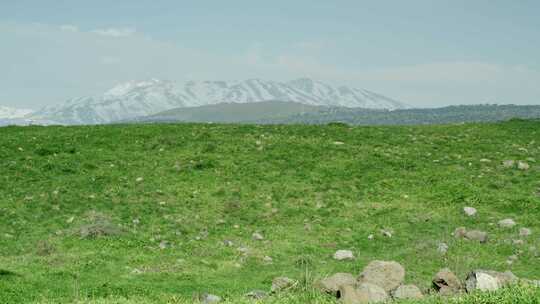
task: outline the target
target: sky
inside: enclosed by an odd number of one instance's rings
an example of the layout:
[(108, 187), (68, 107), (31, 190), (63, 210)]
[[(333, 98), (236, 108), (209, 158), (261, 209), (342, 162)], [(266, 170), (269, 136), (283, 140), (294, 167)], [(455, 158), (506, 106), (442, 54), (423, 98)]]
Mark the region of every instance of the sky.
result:
[(368, 89), (417, 107), (435, 107), (459, 104), (496, 103), (505, 104), (540, 104), (540, 1), (534, 0), (417, 0), (397, 1), (329, 0), (259, 1), (231, 0), (227, 1), (137, 0), (47, 0), (0, 0), (0, 105), (36, 109), (43, 106), (61, 103), (70, 98), (99, 94), (119, 83), (152, 78), (176, 81), (197, 80), (241, 80), (253, 78), (278, 81), (307, 77), (337, 85), (346, 85)]

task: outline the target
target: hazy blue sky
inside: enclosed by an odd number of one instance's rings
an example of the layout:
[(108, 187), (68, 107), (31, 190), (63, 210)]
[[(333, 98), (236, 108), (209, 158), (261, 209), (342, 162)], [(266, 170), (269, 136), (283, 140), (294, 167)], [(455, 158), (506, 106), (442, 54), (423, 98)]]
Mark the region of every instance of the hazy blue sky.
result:
[(176, 80), (237, 80), (251, 78), (285, 81), (300, 77), (309, 77), (336, 84), (344, 84), (369, 89), (413, 105), (422, 106), (475, 103), (517, 103), (540, 104), (540, 0), (483, 0), (361, 1), (331, 0), (246, 1), (86, 0), (0, 0), (0, 105), (27, 107), (35, 107), (62, 102), (68, 98), (99, 93), (119, 82), (149, 78)]

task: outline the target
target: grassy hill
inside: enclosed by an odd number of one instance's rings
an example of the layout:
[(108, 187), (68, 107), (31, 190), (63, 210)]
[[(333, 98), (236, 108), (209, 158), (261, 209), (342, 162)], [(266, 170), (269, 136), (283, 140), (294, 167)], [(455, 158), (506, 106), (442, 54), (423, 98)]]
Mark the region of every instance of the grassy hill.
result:
[(341, 122), (353, 125), (405, 125), (446, 124), (474, 122), (494, 122), (510, 120), (514, 118), (527, 119), (540, 119), (540, 106), (500, 105), (474, 105), (452, 106), (428, 109), (407, 109), (391, 110), (314, 106), (293, 102), (271, 101), (252, 103), (227, 103), (188, 108), (180, 108), (133, 120), (137, 122), (199, 122), (232, 123), (283, 124), (325, 124), (333, 122)]
[[(540, 121), (513, 121), (503, 123), (427, 126), (375, 127), (349, 127), (337, 124), (322, 126), (157, 124), (72, 127), (0, 127), (0, 303), (188, 303), (195, 292), (210, 292), (236, 303), (251, 289), (268, 290), (274, 276), (287, 276), (302, 281), (297, 291), (270, 299), (268, 303), (334, 303), (332, 299), (310, 290), (312, 280), (337, 272), (357, 273), (371, 260), (397, 260), (407, 269), (406, 281), (428, 290), (432, 276), (441, 268), (449, 267), (462, 278), (472, 269), (510, 270), (522, 278), (540, 278), (539, 256), (540, 240)], [(489, 232), (489, 241), (485, 244), (454, 238), (452, 234), (460, 225)], [(539, 293), (491, 295), (482, 303), (513, 302), (517, 297), (538, 304)], [(337, 261), (331, 258), (337, 249), (351, 249), (357, 257), (354, 261)], [(527, 171), (501, 166), (504, 160), (521, 160), (531, 165)], [(518, 225), (511, 229), (498, 228), (497, 221), (512, 217)], [(474, 206), (479, 212), (473, 217), (464, 216), (463, 206)], [(523, 227), (531, 228), (533, 235), (521, 238), (517, 231)], [(448, 253), (442, 256), (437, 250), (440, 241), (449, 245)], [(263, 234), (264, 240), (252, 240), (253, 232)], [(393, 232), (391, 237), (382, 236), (381, 229)], [(507, 261), (512, 254), (518, 257), (510, 266)]]
[(284, 119), (292, 115), (302, 115), (310, 113), (316, 113), (324, 111), (328, 107), (318, 106), (312, 106), (299, 103), (278, 101), (263, 101), (265, 102), (247, 103), (224, 103), (197, 107), (181, 108), (170, 110), (153, 115), (136, 119), (137, 122), (206, 122), (223, 123), (244, 122), (251, 123), (267, 119)]

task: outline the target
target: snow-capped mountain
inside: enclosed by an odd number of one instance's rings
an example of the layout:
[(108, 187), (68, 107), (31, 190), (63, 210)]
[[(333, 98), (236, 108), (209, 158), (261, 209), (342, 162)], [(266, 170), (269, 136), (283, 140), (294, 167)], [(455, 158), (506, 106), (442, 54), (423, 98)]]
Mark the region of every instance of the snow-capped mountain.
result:
[(130, 119), (150, 115), (175, 108), (190, 107), (222, 103), (248, 103), (274, 100), (296, 102), (312, 105), (390, 109), (406, 108), (404, 104), (381, 95), (366, 90), (341, 86), (337, 87), (309, 79), (299, 79), (287, 82), (264, 81), (257, 79), (252, 79), (244, 81), (209, 81), (177, 83), (153, 79), (148, 81), (137, 82), (133, 81), (118, 85), (109, 90), (102, 95), (72, 99), (62, 105), (44, 108), (32, 114), (34, 119), (45, 119), (67, 124), (98, 124)]
[(0, 106), (0, 119), (15, 119), (22, 118), (31, 113), (32, 111), (33, 110), (25, 109), (12, 108), (10, 107)]

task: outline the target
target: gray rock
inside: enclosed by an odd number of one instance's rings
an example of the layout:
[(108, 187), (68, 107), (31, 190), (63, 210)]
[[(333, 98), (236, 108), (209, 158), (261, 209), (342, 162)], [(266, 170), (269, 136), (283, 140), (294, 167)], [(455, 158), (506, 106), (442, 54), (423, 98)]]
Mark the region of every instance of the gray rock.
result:
[(488, 234), (486, 232), (478, 230), (470, 230), (472, 231), (467, 231), (465, 234), (465, 239), (473, 241), (477, 241), (481, 243), (483, 243), (487, 242), (488, 238)]
[(530, 169), (530, 165), (529, 164), (525, 162), (519, 161), (518, 164), (518, 169), (523, 170), (528, 170)]
[(418, 287), (414, 285), (400, 285), (392, 294), (393, 298), (398, 300), (405, 299), (420, 299), (424, 298), (422, 293)]
[(514, 220), (512, 219), (503, 219), (498, 222), (499, 227), (504, 228), (513, 228), (516, 224)]
[(293, 288), (297, 283), (296, 281), (287, 277), (277, 277), (273, 279), (271, 288), (271, 292), (276, 293), (274, 292), (279, 292), (288, 289)]
[(471, 272), (466, 279), (466, 290), (470, 293), (476, 290), (485, 291), (493, 291), (497, 290), (501, 287), (498, 282), (496, 278), (486, 273), (482, 272)]
[(503, 167), (508, 168), (513, 168), (515, 165), (515, 161), (513, 160), (507, 160), (503, 161)]
[(339, 298), (341, 303), (346, 304), (363, 304), (367, 303), (367, 298), (366, 298), (362, 295), (359, 294), (356, 288), (356, 286), (350, 285), (343, 285), (339, 289), (337, 297)]
[(471, 207), (464, 207), (463, 209), (464, 213), (468, 216), (472, 216), (476, 215), (477, 211), (475, 208)]
[(362, 283), (358, 286), (357, 291), (358, 295), (362, 298), (366, 298), (367, 300), (366, 304), (367, 303), (378, 303), (388, 301), (389, 297), (386, 291), (381, 287), (377, 285), (370, 283)]
[(356, 285), (356, 278), (352, 274), (346, 273), (337, 273), (329, 277), (319, 280), (315, 285), (316, 288), (326, 293), (337, 295), (338, 292), (341, 286), (348, 285)]
[(521, 228), (519, 232), (519, 235), (523, 237), (526, 237), (531, 235), (532, 233), (531, 229), (527, 228)]
[(439, 271), (433, 278), (432, 282), (434, 287), (436, 291), (443, 295), (450, 295), (460, 293), (462, 289), (462, 284), (455, 274), (448, 268), (444, 268)]
[(395, 289), (403, 283), (405, 276), (405, 269), (398, 263), (394, 261), (372, 261), (364, 268), (358, 279), (358, 283), (370, 283), (382, 287), (387, 293)]
[(342, 261), (343, 260), (351, 260), (355, 259), (353, 252), (349, 250), (339, 250), (334, 253), (333, 258), (336, 260)]
[(464, 227), (459, 227), (455, 229), (454, 233), (454, 237), (459, 238), (464, 238), (467, 231), (468, 230)]
[(252, 234), (252, 239), (258, 241), (264, 240), (264, 236), (261, 234), (257, 232), (256, 232)]
[(449, 248), (449, 246), (445, 243), (439, 243), (437, 250), (440, 254), (445, 255), (447, 252)]
[(218, 303), (222, 301), (221, 297), (211, 294), (205, 293), (199, 296), (199, 302), (205, 304), (209, 304)]
[(259, 290), (255, 290), (248, 292), (245, 296), (248, 298), (256, 300), (260, 300), (265, 298), (267, 297), (267, 293), (265, 291)]

